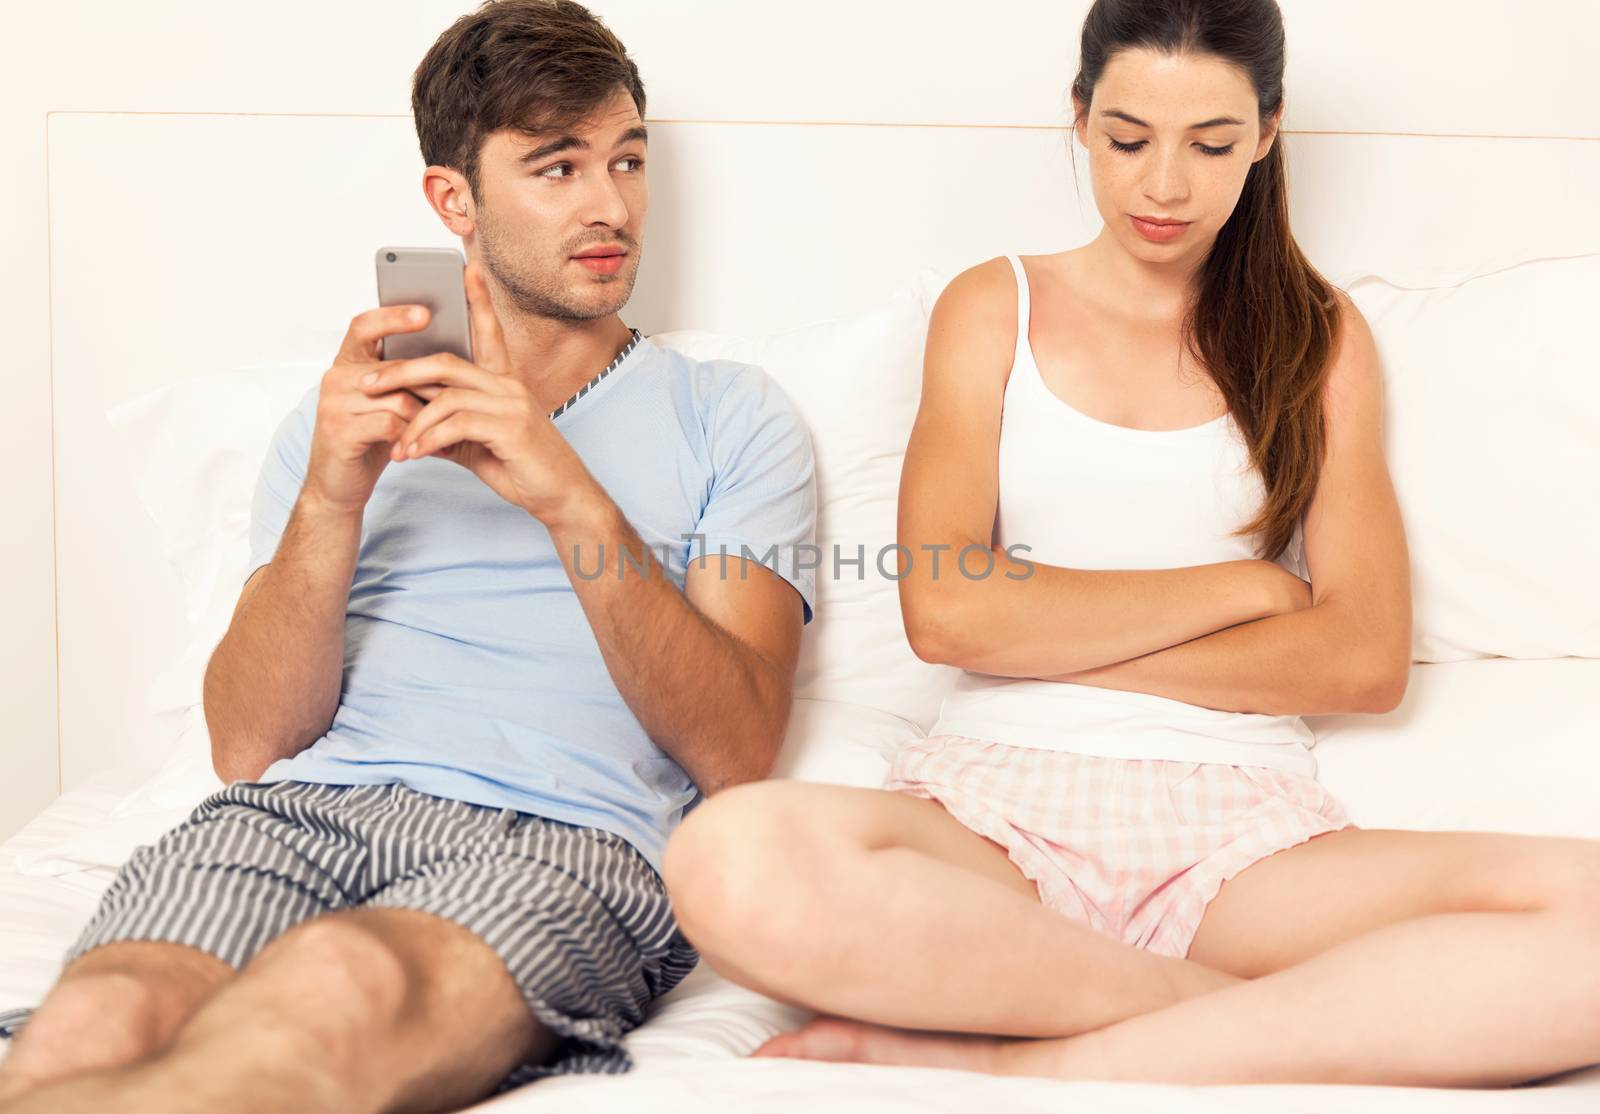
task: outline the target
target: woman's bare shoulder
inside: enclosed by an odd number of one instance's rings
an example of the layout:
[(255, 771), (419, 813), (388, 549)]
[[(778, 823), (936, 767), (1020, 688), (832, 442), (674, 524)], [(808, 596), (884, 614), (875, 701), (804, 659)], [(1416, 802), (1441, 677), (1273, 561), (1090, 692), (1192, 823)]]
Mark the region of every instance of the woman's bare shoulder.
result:
[(934, 306), (929, 319), (927, 357), (925, 375), (942, 379), (949, 374), (966, 381), (979, 371), (992, 369), (1001, 384), (1009, 370), (1017, 332), (1017, 290), (1008, 259), (997, 257), (962, 271), (946, 286)]
[(1384, 387), (1379, 357), (1374, 338), (1366, 318), (1346, 292), (1335, 287), (1333, 291), (1337, 311), (1334, 339), (1324, 388), (1329, 420), (1339, 422), (1354, 408), (1369, 407), (1373, 418), (1381, 421)]
[(1000, 256), (969, 268), (956, 275), (945, 287), (934, 307), (935, 316), (958, 317), (966, 321), (993, 319), (1009, 320), (1015, 309), (1015, 283), (1007, 257)]

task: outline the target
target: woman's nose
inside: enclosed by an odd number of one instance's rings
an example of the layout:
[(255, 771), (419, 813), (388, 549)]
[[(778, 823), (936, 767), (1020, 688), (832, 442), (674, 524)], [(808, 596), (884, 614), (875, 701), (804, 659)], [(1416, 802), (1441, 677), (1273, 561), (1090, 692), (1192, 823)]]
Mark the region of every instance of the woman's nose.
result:
[(1178, 153), (1157, 156), (1150, 165), (1150, 171), (1144, 183), (1144, 192), (1153, 203), (1163, 208), (1161, 215), (1174, 215), (1167, 210), (1182, 204), (1188, 197), (1187, 175)]

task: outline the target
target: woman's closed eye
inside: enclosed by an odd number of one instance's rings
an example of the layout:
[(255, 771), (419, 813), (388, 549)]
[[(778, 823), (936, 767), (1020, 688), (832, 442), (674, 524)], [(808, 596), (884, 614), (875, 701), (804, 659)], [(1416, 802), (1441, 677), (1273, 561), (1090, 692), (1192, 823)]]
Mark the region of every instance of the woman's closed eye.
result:
[[(1132, 143), (1122, 143), (1108, 136), (1107, 138), (1111, 149), (1124, 153), (1133, 153), (1142, 149), (1148, 141), (1139, 141)], [(1233, 150), (1235, 145), (1231, 144), (1221, 147), (1214, 147), (1198, 143), (1194, 145), (1203, 153), (1212, 157), (1221, 157), (1230, 154)]]

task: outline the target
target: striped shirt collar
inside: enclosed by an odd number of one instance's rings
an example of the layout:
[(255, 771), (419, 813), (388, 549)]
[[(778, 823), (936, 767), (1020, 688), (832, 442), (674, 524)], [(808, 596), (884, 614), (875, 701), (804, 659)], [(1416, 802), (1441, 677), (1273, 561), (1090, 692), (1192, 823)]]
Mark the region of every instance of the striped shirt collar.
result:
[(630, 330), (631, 336), (629, 340), (609, 365), (593, 377), (569, 398), (549, 414), (549, 418), (553, 420), (569, 409), (610, 373), (623, 363), (644, 338), (637, 328)]

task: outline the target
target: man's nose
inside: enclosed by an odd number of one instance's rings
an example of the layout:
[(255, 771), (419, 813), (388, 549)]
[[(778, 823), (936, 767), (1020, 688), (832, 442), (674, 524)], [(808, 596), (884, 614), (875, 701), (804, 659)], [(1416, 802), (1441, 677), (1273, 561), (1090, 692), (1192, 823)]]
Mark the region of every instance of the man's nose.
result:
[(592, 180), (591, 188), (586, 192), (581, 219), (586, 226), (601, 225), (614, 228), (621, 228), (627, 224), (630, 215), (626, 201), (611, 176), (607, 174)]

